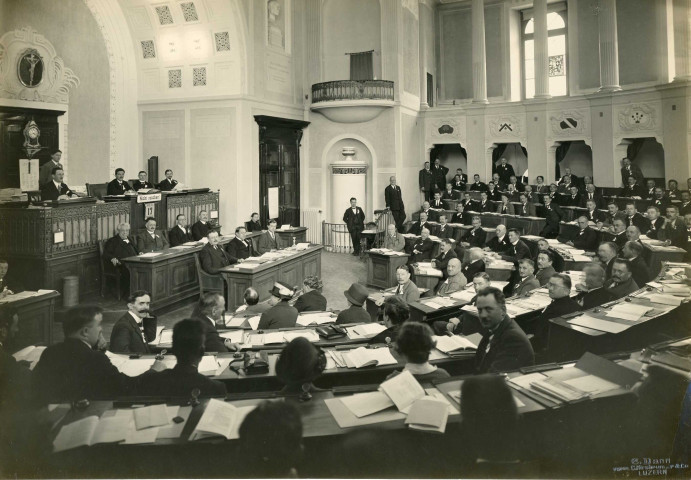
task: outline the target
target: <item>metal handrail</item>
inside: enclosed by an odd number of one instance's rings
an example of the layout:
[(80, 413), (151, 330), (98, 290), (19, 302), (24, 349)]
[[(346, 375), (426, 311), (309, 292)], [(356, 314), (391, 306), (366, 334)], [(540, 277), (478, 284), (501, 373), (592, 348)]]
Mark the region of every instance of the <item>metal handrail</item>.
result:
[(340, 100), (394, 100), (394, 82), (383, 80), (340, 80), (336, 81), (324, 82), (312, 85), (312, 103)]

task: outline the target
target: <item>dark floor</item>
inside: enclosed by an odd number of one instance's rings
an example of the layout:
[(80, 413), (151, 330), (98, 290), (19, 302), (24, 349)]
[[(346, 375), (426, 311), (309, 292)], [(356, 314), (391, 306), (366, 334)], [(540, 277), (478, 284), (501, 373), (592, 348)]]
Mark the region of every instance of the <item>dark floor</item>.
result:
[[(334, 253), (322, 251), (322, 271), (323, 293), (327, 300), (328, 309), (337, 310), (346, 309), (348, 305), (343, 293), (354, 282), (366, 283), (366, 261), (345, 253)], [(104, 309), (103, 322), (103, 336), (108, 340), (115, 322), (127, 311), (127, 306), (124, 298), (119, 301), (111, 294), (103, 298), (98, 295), (82, 299), (82, 303), (96, 303)], [(190, 300), (173, 310), (159, 315), (157, 323), (159, 326), (172, 327), (177, 321), (189, 317), (194, 307), (194, 301)], [(59, 323), (53, 334), (56, 342), (62, 340), (63, 336)]]

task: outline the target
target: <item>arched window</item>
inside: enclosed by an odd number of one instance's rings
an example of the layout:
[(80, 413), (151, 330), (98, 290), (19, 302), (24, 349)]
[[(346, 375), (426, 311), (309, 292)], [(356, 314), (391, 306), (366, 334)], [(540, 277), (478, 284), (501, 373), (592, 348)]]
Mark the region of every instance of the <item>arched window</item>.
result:
[[(547, 16), (548, 40), (549, 72), (549, 93), (553, 96), (563, 96), (568, 94), (567, 67), (567, 33), (565, 4), (562, 10), (549, 12)], [(522, 33), (523, 39), (524, 91), (526, 99), (534, 97), (535, 93), (534, 37), (534, 22), (531, 10), (522, 11), (523, 27)]]

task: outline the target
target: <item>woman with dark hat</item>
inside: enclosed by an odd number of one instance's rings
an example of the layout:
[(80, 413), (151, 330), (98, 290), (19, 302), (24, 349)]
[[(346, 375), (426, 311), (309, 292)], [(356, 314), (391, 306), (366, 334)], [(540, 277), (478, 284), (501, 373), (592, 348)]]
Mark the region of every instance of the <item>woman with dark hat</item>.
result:
[(294, 327), (298, 316), (298, 310), (289, 304), (289, 300), (294, 296), (294, 288), (282, 282), (276, 282), (270, 292), (273, 296), (274, 306), (262, 314), (259, 322), (258, 329), (262, 330), (269, 329), (274, 329), (290, 327)]
[(281, 391), (285, 393), (300, 393), (320, 390), (311, 383), (320, 376), (326, 367), (326, 357), (323, 351), (311, 343), (305, 337), (297, 337), (287, 344), (282, 351), (276, 364), (276, 374), (280, 381), (286, 385)]
[(319, 278), (311, 275), (305, 278), (303, 282), (303, 293), (297, 300), (294, 305), (298, 312), (326, 311), (327, 305), (327, 300), (321, 293), (323, 285)]
[(362, 308), (369, 294), (369, 292), (365, 286), (354, 282), (344, 294), (350, 306), (346, 309), (341, 311), (338, 316), (335, 324), (367, 323), (372, 321), (368, 312)]

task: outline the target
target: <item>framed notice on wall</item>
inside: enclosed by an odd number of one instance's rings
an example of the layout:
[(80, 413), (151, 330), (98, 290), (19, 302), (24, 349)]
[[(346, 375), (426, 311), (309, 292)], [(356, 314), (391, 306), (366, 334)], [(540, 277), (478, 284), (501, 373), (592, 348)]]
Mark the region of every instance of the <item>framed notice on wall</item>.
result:
[(23, 191), (34, 191), (39, 190), (39, 166), (38, 159), (19, 159), (20, 177), (20, 189)]
[(268, 189), (268, 202), (269, 218), (277, 218), (279, 215), (279, 187), (272, 187)]

